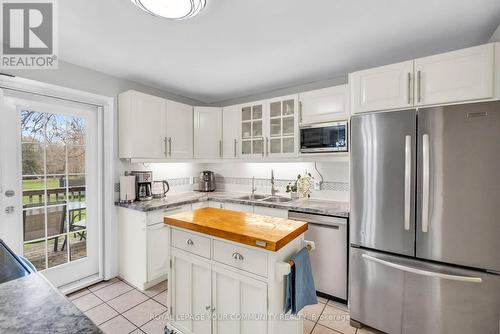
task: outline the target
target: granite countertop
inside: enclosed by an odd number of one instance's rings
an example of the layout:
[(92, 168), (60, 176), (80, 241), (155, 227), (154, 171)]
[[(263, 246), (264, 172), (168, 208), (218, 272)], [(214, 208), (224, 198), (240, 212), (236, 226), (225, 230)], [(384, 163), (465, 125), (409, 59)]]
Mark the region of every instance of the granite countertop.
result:
[(0, 284), (0, 294), (1, 298), (0, 309), (0, 333), (49, 333), (53, 334), (62, 333), (102, 333), (94, 323), (71, 303), (67, 298), (54, 287), (39, 273), (35, 273), (28, 276)]
[(181, 205), (188, 204), (210, 200), (221, 202), (225, 202), (274, 208), (300, 212), (321, 214), (349, 218), (349, 206), (348, 202), (332, 201), (327, 200), (299, 199), (281, 203), (272, 203), (259, 200), (251, 200), (241, 199), (242, 196), (248, 195), (248, 193), (226, 192), (212, 192), (208, 193), (192, 192), (188, 193), (167, 195), (166, 199), (155, 199), (150, 201), (140, 202), (136, 202), (129, 204), (116, 203), (117, 206), (144, 212), (159, 210)]

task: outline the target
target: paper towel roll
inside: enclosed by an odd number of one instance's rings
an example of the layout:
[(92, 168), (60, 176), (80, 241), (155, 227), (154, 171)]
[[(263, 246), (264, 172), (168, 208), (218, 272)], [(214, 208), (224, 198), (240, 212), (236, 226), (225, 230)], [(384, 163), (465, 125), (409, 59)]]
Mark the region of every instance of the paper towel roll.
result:
[(123, 202), (131, 202), (135, 200), (136, 198), (136, 178), (135, 174), (130, 176), (120, 176), (120, 201)]

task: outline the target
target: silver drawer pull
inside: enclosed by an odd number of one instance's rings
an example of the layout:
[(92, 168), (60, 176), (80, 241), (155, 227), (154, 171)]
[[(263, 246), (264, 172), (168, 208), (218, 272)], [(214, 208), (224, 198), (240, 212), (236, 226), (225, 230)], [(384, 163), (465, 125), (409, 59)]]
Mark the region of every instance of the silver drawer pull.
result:
[(192, 239), (187, 239), (186, 244), (189, 245), (194, 245), (194, 243)]
[(236, 252), (232, 254), (232, 258), (236, 260), (244, 260), (244, 257), (239, 253)]

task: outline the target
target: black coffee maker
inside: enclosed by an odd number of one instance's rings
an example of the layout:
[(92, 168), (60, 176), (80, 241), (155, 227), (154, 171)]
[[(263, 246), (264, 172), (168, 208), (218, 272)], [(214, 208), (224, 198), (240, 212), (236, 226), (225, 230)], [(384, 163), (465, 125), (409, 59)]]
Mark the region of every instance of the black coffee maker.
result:
[(132, 171), (129, 175), (136, 175), (136, 189), (137, 199), (140, 201), (147, 201), (153, 199), (152, 192), (152, 186), (153, 178), (152, 171)]

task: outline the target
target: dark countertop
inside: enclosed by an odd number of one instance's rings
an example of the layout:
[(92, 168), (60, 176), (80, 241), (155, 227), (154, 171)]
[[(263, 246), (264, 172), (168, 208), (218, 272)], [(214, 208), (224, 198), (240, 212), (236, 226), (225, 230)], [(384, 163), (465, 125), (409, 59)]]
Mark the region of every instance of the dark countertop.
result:
[(49, 333), (53, 334), (64, 333), (102, 333), (100, 329), (62, 294), (45, 279), (40, 272), (28, 276), (0, 284), (0, 333), (25, 333), (42, 334)]
[(349, 206), (348, 202), (333, 201), (325, 200), (299, 199), (284, 203), (273, 203), (256, 200), (248, 200), (238, 198), (249, 194), (245, 193), (227, 192), (212, 192), (208, 193), (192, 192), (167, 195), (166, 199), (155, 199), (150, 201), (140, 202), (136, 202), (129, 204), (116, 203), (116, 205), (122, 207), (138, 211), (147, 212), (164, 209), (185, 204), (190, 204), (198, 202), (211, 201), (235, 203), (239, 204), (260, 206), (286, 210), (328, 215), (347, 218), (349, 217)]

